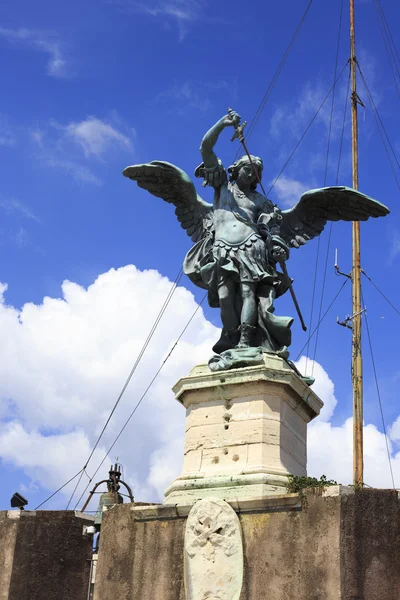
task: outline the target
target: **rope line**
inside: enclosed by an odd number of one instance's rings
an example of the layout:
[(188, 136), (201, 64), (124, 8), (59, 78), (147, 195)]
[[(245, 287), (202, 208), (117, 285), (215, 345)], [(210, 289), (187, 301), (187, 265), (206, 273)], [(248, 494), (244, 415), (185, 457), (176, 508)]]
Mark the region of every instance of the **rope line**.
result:
[[(323, 187), (326, 187), (331, 140), (333, 118), (335, 101), (336, 86), (334, 86), (332, 93), (332, 98), (329, 123), (327, 143), (327, 147)], [(320, 237), (318, 237), (318, 241), (316, 251), (315, 269), (314, 276), (311, 306), (309, 328), (310, 332), (312, 330), (316, 292), (318, 276), (318, 272), (321, 244)], [(339, 23), (336, 48), (335, 63), (333, 81), (336, 82), (340, 45), (340, 40), (342, 24), (343, 8), (344, 0), (342, 0), (340, 8)], [(307, 373), (309, 354), (309, 345), (308, 343), (306, 353), (306, 358), (305, 373)], [(314, 362), (312, 365), (312, 375), (314, 368)], [(322, 299), (323, 291), (322, 289), (321, 303), (322, 305)], [(324, 286), (326, 277), (324, 277)], [(321, 317), (321, 311), (318, 316)], [(331, 234), (331, 228), (330, 230), (330, 236)]]
[(321, 104), (302, 135), (300, 139), (287, 159), (279, 173), (273, 182), (267, 193), (267, 197), (271, 191), (274, 187), (295, 153), (317, 117), (331, 93), (334, 88), (340, 79), (346, 67), (349, 63), (348, 59), (345, 64), (340, 73), (326, 95)]
[(347, 88), (346, 97), (345, 108), (343, 116), (342, 131), (339, 152), (339, 157), (336, 175), (336, 185), (338, 184), (341, 164), (342, 151), (343, 147), (344, 136), (346, 119), (348, 106), (348, 103), (350, 96), (351, 72), (349, 68), (348, 84)]
[[(327, 149), (325, 169), (324, 178), (324, 188), (326, 185), (329, 159), (331, 138), (333, 117), (334, 109), (335, 98), (336, 86), (335, 86), (332, 93), (332, 99), (330, 117), (328, 136)], [(343, 10), (344, 0), (342, 0), (340, 10), (337, 45), (336, 50), (334, 76), (333, 80), (335, 81), (337, 76), (338, 62), (339, 57), (340, 43), (342, 24)]]
[(397, 77), (400, 78), (400, 71), (399, 66), (397, 63), (395, 54), (398, 56), (396, 48), (394, 44), (393, 38), (391, 35), (390, 29), (383, 11), (383, 9), (379, 0), (374, 0), (374, 6), (380, 30), (393, 78), (397, 93), (400, 99), (400, 92), (399, 83), (397, 80), (395, 70), (397, 73)]
[(375, 288), (389, 304), (395, 311), (400, 317), (400, 310), (396, 308), (396, 307), (387, 297), (373, 281), (365, 272), (365, 271), (361, 269), (362, 274), (366, 277)]
[(198, 312), (207, 296), (207, 291), (196, 308), (192, 315), (183, 329), (166, 357), (163, 361), (144, 392), (125, 422), (115, 439), (107, 451), (102, 460), (89, 480), (87, 485), (78, 500), (74, 508), (75, 509), (79, 504), (94, 478), (100, 469), (115, 445), (119, 439), (134, 415), (163, 368), (186, 331), (197, 313)]
[(83, 469), (79, 471), (71, 478), (54, 492), (37, 506), (34, 510), (37, 510), (46, 503), (64, 488), (82, 473)]
[(380, 0), (377, 0), (377, 3), (380, 9), (382, 16), (383, 21), (385, 24), (385, 26), (389, 35), (389, 39), (391, 40), (392, 47), (395, 55), (400, 65), (400, 56), (394, 41), (393, 35), (392, 34), (387, 20), (382, 6)]
[(68, 510), (73, 498), (80, 483), (82, 479), (83, 473), (85, 472), (85, 468), (83, 468), (80, 474), (80, 476), (75, 486), (67, 504), (66, 509), (67, 510)]
[[(315, 265), (313, 285), (312, 296), (311, 308), (310, 313), (309, 330), (312, 331), (313, 318), (316, 290), (317, 283), (318, 269), (320, 250), (320, 236), (318, 236), (317, 243), (317, 247)], [(309, 348), (311, 339), (309, 336), (307, 344), (306, 355), (305, 375), (307, 374), (307, 370), (309, 357)]]
[[(290, 41), (268, 87), (259, 105), (245, 137), (245, 142), (249, 139), (264, 109), (266, 104), (286, 62), (299, 32), (311, 7), (313, 0), (310, 0)], [(236, 160), (240, 152), (240, 147), (236, 153), (234, 160)]]
[(395, 151), (381, 117), (368, 86), (364, 75), (358, 62), (357, 61), (357, 66), (368, 94), (369, 99), (378, 118), (383, 131), (386, 137), (389, 146), (392, 152), (394, 158), (399, 169), (400, 169), (400, 163)]
[[(365, 312), (364, 314), (369, 345), (374, 376), (377, 394), (380, 410), (382, 422), (383, 430), (385, 438), (387, 453), (393, 488), (396, 489), (393, 471), (390, 451), (389, 444), (383, 410), (379, 385), (378, 380), (374, 355), (371, 339), (370, 331), (368, 321), (367, 313)], [(362, 302), (364, 306), (364, 301), (362, 296)]]
[[(318, 316), (318, 320), (321, 318), (323, 302), (325, 293), (325, 289), (329, 256), (333, 227), (333, 223), (330, 221), (328, 239), (325, 260), (324, 273), (322, 287)], [(349, 74), (345, 106), (343, 115), (343, 119), (338, 161), (338, 165), (336, 175), (336, 185), (338, 185), (342, 152), (346, 118), (348, 105), (351, 77), (350, 69)], [(312, 371), (311, 375), (313, 376), (315, 362), (317, 353), (319, 338), (319, 329), (316, 335), (314, 347)]]
[(126, 380), (108, 417), (98, 437), (82, 470), (81, 476), (68, 502), (66, 509), (68, 509), (78, 487), (84, 471), (85, 471), (97, 447), (105, 432), (107, 427), (127, 388), (145, 352), (169, 304), (176, 289), (183, 274), (183, 270), (181, 267), (170, 289), (145, 341)]
[[(347, 283), (348, 279), (346, 278), (343, 282), (341, 286), (330, 304), (329, 305), (324, 314), (313, 331), (310, 335), (309, 338), (311, 339), (318, 330), (327, 315), (340, 294)], [(298, 361), (302, 353), (306, 347), (308, 342), (308, 339), (307, 341), (303, 346), (298, 355), (294, 362)]]
[(372, 110), (378, 129), (386, 154), (395, 179), (397, 185), (400, 191), (400, 184), (393, 164), (390, 155), (388, 147), (385, 140), (384, 135), (385, 135), (389, 146), (392, 151), (395, 161), (400, 169), (400, 164), (398, 160), (395, 152), (388, 136), (386, 129), (380, 116), (366, 81), (359, 64), (357, 61), (357, 65), (366, 90), (369, 100), (371, 104)]

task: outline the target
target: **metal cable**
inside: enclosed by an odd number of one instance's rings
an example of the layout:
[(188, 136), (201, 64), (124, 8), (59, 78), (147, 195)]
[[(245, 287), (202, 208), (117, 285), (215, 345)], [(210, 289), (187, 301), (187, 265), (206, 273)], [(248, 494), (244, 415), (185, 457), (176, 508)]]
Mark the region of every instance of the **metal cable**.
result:
[(89, 480), (87, 485), (78, 500), (75, 506), (75, 510), (89, 487), (89, 486), (107, 458), (109, 454), (119, 439), (125, 429), (137, 410), (155, 381), (176, 347), (202, 305), (208, 294), (206, 293), (178, 337), (168, 354), (155, 374), (144, 392), (125, 422), (123, 426), (104, 456), (104, 457)]

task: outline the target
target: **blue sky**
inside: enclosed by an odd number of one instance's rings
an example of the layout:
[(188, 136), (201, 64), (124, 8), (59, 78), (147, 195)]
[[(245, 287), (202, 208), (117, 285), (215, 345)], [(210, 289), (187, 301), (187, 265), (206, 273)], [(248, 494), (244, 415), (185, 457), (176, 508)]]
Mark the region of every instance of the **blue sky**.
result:
[[(191, 241), (178, 226), (172, 207), (142, 191), (120, 174), (125, 165), (157, 159), (175, 163), (191, 174), (200, 161), (199, 144), (204, 132), (231, 106), (250, 122), (308, 2), (289, 0), (250, 3), (177, 0), (137, 2), (133, 0), (67, 2), (14, 0), (0, 9), (0, 63), (3, 81), (0, 108), (0, 153), (3, 167), (0, 188), (1, 281), (8, 285), (4, 303), (18, 312), (27, 302), (43, 308), (43, 298), (62, 298), (61, 284), (65, 279), (86, 288), (107, 271), (133, 264), (140, 270), (153, 269), (173, 281)], [(268, 189), (333, 83), (340, 1), (314, 0), (301, 32), (249, 142), (251, 152), (264, 157), (264, 182)], [(362, 83), (358, 93), (367, 106), (360, 109), (360, 190), (390, 206), (391, 216), (362, 225), (362, 266), (380, 288), (398, 306), (400, 247), (399, 192), (385, 154)], [(371, 0), (356, 1), (358, 58), (395, 150), (400, 155), (400, 119), (399, 102)], [(396, 392), (400, 375), (396, 340), (400, 333), (400, 318), (365, 280), (364, 291), (387, 425), (394, 423), (400, 413)], [(322, 325), (316, 358), (334, 383), (338, 403), (329, 423), (339, 428), (351, 414), (350, 332), (336, 325), (336, 316), (345, 317), (352, 310), (349, 284)], [(307, 188), (323, 187), (330, 108), (329, 99), (269, 197), (286, 208)], [(10, 375), (2, 373), (3, 427), (17, 422), (33, 435), (52, 436), (64, 429), (60, 423), (48, 419), (48, 406), (32, 420), (27, 415), (29, 392), (17, 392)], [(9, 495), (22, 484), (33, 502), (45, 497), (51, 487), (47, 474), (3, 451), (3, 467), (9, 485), (0, 492), (1, 508), (7, 508)], [(288, 266), (304, 313), (309, 320), (317, 241), (293, 253)], [(351, 236), (349, 224), (334, 224), (324, 304), (330, 303), (342, 281), (333, 274), (334, 248), (338, 247), (341, 270), (351, 269)], [(347, 76), (345, 72), (337, 87), (327, 185), (335, 185)], [(382, 429), (368, 348), (365, 342), (365, 421)], [(349, 122), (347, 118), (339, 183), (351, 185)], [(400, 6), (393, 0), (381, 0), (399, 49)], [(348, 8), (345, 0), (338, 66), (340, 72), (348, 57)], [(237, 151), (227, 132), (218, 145), (218, 153), (227, 166)], [(317, 317), (328, 234), (321, 236), (321, 266), (319, 270), (314, 325)], [(291, 356), (295, 358), (307, 338), (296, 322)], [(143, 311), (150, 290), (143, 288), (131, 308)], [(278, 314), (295, 314), (289, 296), (277, 304)], [(219, 314), (205, 306), (205, 319), (219, 327)], [(77, 418), (64, 428), (68, 433), (87, 426)], [(22, 351), (18, 367), (23, 375), (31, 366)], [(101, 316), (112, 319), (116, 309), (111, 299)], [(36, 369), (44, 378), (53, 364), (44, 360)], [(121, 371), (113, 381), (115, 396), (125, 379)], [(120, 450), (120, 460), (130, 464), (133, 480), (136, 476), (133, 461)], [(200, 300), (203, 294), (185, 280), (182, 284)], [(114, 400), (111, 394), (96, 418), (100, 419)], [(12, 334), (4, 319), (5, 351)], [(198, 188), (205, 199), (211, 200), (211, 190)], [(399, 449), (394, 434), (391, 441), (394, 454)], [(90, 411), (97, 412), (95, 397), (91, 397)], [(98, 423), (91, 433), (87, 432), (89, 446)]]

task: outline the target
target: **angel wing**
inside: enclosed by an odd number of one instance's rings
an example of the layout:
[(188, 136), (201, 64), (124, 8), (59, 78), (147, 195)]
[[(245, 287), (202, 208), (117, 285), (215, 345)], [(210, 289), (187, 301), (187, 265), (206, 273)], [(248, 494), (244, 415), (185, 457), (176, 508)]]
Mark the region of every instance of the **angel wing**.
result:
[(123, 175), (137, 182), (138, 186), (148, 191), (153, 195), (161, 198), (165, 201), (173, 204), (176, 208), (175, 212), (182, 227), (194, 242), (198, 242), (209, 232), (213, 231), (213, 205), (206, 202), (198, 195), (191, 179), (184, 171), (172, 164), (162, 161), (152, 161), (152, 162), (130, 166), (124, 169)]
[(309, 240), (320, 235), (328, 221), (364, 221), (371, 217), (377, 217), (386, 216), (390, 212), (388, 208), (375, 200), (351, 188), (339, 186), (306, 191), (301, 197), (298, 203), (293, 208), (281, 212), (280, 235), (290, 246), (298, 248)]

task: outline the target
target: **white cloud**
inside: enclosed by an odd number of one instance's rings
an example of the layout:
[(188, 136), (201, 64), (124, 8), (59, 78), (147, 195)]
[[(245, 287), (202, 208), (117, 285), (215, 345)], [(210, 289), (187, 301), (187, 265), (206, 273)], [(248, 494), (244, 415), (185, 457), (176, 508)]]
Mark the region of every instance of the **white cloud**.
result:
[[(59, 471), (64, 474), (71, 473), (71, 466), (81, 462), (82, 456), (89, 455), (91, 448), (87, 436), (80, 430), (63, 434), (44, 436), (38, 431), (34, 429), (27, 431), (20, 422), (13, 421), (5, 424), (0, 431), (0, 455), (4, 461), (16, 467), (24, 468), (32, 478), (32, 483), (36, 487), (35, 481), (47, 483), (46, 487), (57, 489), (60, 485)], [(99, 463), (103, 457), (103, 453), (96, 449), (94, 460)]]
[[(316, 82), (307, 82), (295, 100), (295, 105), (291, 104), (281, 105), (275, 109), (272, 115), (270, 125), (270, 133), (274, 136), (280, 136), (284, 133), (289, 132), (291, 136), (297, 137), (303, 132), (305, 127), (315, 114), (326, 94), (326, 91), (321, 81)], [(328, 100), (321, 110), (317, 118), (319, 122), (327, 122), (329, 115)]]
[(191, 25), (202, 17), (204, 4), (204, 0), (167, 0), (164, 2), (157, 0), (150, 0), (146, 3), (139, 0), (120, 0), (118, 3), (130, 8), (135, 11), (154, 17), (162, 19), (163, 23), (167, 19), (172, 19), (177, 23), (179, 32), (179, 38), (181, 42), (186, 35)]
[(282, 174), (275, 184), (273, 188), (279, 200), (284, 207), (292, 207), (299, 201), (301, 196), (305, 191), (309, 190), (311, 186), (309, 186), (296, 179), (293, 179)]
[(185, 108), (197, 109), (203, 112), (207, 111), (211, 105), (210, 99), (199, 92), (198, 91), (191, 81), (187, 81), (179, 85), (175, 84), (167, 90), (159, 94), (156, 99), (157, 102), (168, 100), (168, 99), (172, 101), (174, 106), (174, 111), (179, 110), (179, 105)]
[(0, 146), (14, 146), (16, 143), (16, 138), (8, 122), (8, 120), (5, 116), (0, 114)]
[(334, 384), (327, 373), (321, 365), (317, 362), (302, 356), (296, 365), (300, 372), (305, 375), (312, 376), (315, 378), (315, 382), (312, 387), (313, 391), (323, 400), (324, 405), (318, 418), (319, 421), (329, 421), (333, 415), (337, 402), (335, 394)]
[[(171, 287), (172, 283), (154, 271), (141, 272), (131, 265), (102, 275), (87, 289), (66, 280), (62, 287), (62, 298), (45, 298), (41, 305), (27, 304), (20, 311), (4, 303), (5, 285), (0, 287), (0, 335), (8, 342), (0, 348), (0, 413), (3, 419), (0, 429), (0, 455), (6, 462), (22, 468), (35, 481), (52, 489), (62, 484), (82, 467), (96, 438)], [(118, 455), (139, 499), (153, 499), (161, 496), (165, 486), (179, 472), (184, 426), (184, 410), (175, 400), (171, 388), (180, 375), (187, 374), (192, 366), (209, 356), (211, 346), (218, 336), (218, 330), (206, 320), (199, 309), (189, 328), (110, 456), (111, 461)], [(197, 306), (191, 293), (180, 286), (176, 291), (144, 357), (141, 362), (100, 446), (97, 457), (89, 465), (88, 472), (92, 473), (99, 457), (104, 454)]]
[[(349, 418), (343, 424), (335, 426), (330, 423), (337, 401), (333, 382), (321, 365), (303, 356), (296, 364), (301, 372), (305, 372), (306, 366), (308, 375), (312, 373), (317, 380), (312, 388), (325, 403), (320, 416), (308, 425), (308, 475), (319, 477), (323, 474), (343, 484), (352, 484), (353, 438), (353, 419)], [(375, 487), (385, 487), (389, 488), (393, 487), (389, 464), (385, 435), (373, 424), (365, 424), (363, 429), (364, 433), (364, 480), (366, 484)], [(400, 487), (400, 453), (393, 452), (392, 441), (400, 441), (400, 416), (391, 427), (388, 440), (395, 482)]]
[[(340, 483), (348, 485), (352, 483), (353, 427), (353, 421), (350, 417), (342, 426), (334, 426), (330, 423), (315, 420), (309, 427), (308, 436), (308, 468), (309, 474), (318, 477), (324, 474)], [(374, 424), (364, 425), (364, 480), (366, 484), (375, 487), (384, 487), (389, 488), (393, 487), (389, 465), (385, 437)], [(394, 453), (390, 440), (388, 440), (395, 483), (399, 488), (400, 476), (400, 453)]]
[[(167, 89), (157, 95), (154, 102), (163, 104), (170, 103), (170, 111), (176, 113), (181, 114), (185, 113), (190, 109), (205, 112), (211, 108), (214, 102), (225, 99), (229, 85), (224, 79), (215, 84), (210, 82), (190, 79), (180, 83), (174, 83)], [(235, 82), (230, 87), (229, 95), (236, 95)]]
[(20, 227), (17, 232), (15, 237), (15, 241), (17, 245), (21, 248), (28, 246), (30, 242), (30, 238), (28, 233), (24, 227)]
[(389, 259), (389, 263), (391, 263), (399, 256), (400, 252), (400, 231), (396, 230), (392, 232), (390, 243), (391, 241), (391, 245)]
[(390, 437), (393, 442), (400, 442), (400, 415), (395, 421), (391, 427), (389, 433)]
[(37, 149), (36, 157), (45, 165), (59, 170), (70, 176), (75, 182), (102, 185), (102, 180), (94, 171), (94, 167), (98, 166), (100, 160), (104, 165), (105, 159), (109, 161), (118, 151), (125, 150), (131, 154), (133, 150), (133, 144), (132, 139), (135, 134), (134, 130), (126, 126), (114, 111), (109, 118), (101, 119), (90, 115), (81, 121), (75, 121), (65, 124), (52, 121), (45, 127), (35, 129), (30, 132), (32, 141)]
[[(348, 77), (345, 69), (336, 84), (334, 108), (332, 113), (332, 98), (333, 94), (332, 83), (329, 79), (308, 81), (302, 88), (299, 94), (292, 100), (275, 108), (270, 121), (270, 132), (273, 137), (281, 138), (285, 142), (299, 139), (305, 132), (307, 126), (311, 125), (310, 131), (306, 133), (308, 138), (314, 133), (314, 143), (317, 148), (322, 143), (324, 147), (323, 153), (325, 159), (328, 129), (331, 129), (331, 142), (341, 137), (343, 122), (343, 113), (346, 100)], [(323, 136), (315, 137), (315, 132), (319, 125), (323, 132)], [(349, 119), (349, 108), (346, 115)]]
[(32, 209), (23, 203), (19, 200), (15, 198), (6, 198), (0, 195), (0, 208), (4, 210), (7, 214), (14, 214), (22, 217), (28, 220), (39, 222), (38, 217), (33, 213)]
[(43, 163), (52, 168), (55, 168), (66, 174), (70, 175), (75, 182), (80, 183), (89, 183), (97, 185), (102, 185), (102, 181), (99, 177), (95, 175), (91, 169), (81, 164), (77, 161), (69, 160), (65, 158), (57, 158), (49, 154), (42, 154), (40, 157)]
[[(0, 346), (0, 458), (9, 465), (23, 469), (36, 486), (53, 491), (82, 467), (116, 399), (142, 345), (172, 285), (170, 281), (153, 270), (141, 272), (131, 265), (100, 275), (88, 289), (69, 281), (63, 282), (61, 298), (45, 297), (40, 305), (28, 303), (19, 310), (5, 303), (6, 285), (0, 284), (0, 337), (7, 342)], [(187, 375), (191, 367), (208, 357), (219, 332), (199, 310), (182, 340), (177, 346), (96, 478), (100, 480), (107, 471), (108, 463), (118, 456), (125, 468), (126, 479), (132, 484), (137, 499), (150, 501), (162, 498), (164, 489), (179, 474), (182, 460), (185, 411), (174, 398), (171, 387), (181, 375)], [(91, 475), (126, 420), (197, 306), (191, 293), (181, 286), (176, 291), (88, 469)], [(313, 387), (326, 403), (320, 417), (309, 425), (309, 474), (319, 476), (323, 473), (343, 483), (351, 483), (352, 441), (351, 418), (339, 426), (333, 426), (331, 420), (337, 401), (333, 382), (322, 366), (309, 360), (309, 373), (312, 369), (317, 380)], [(366, 484), (391, 487), (384, 435), (371, 423), (365, 426), (365, 444)], [(400, 482), (400, 454), (392, 454), (395, 476)], [(400, 438), (400, 417), (391, 428), (392, 443)], [(299, 370), (305, 370), (305, 357), (298, 362)], [(64, 491), (70, 495), (73, 483)], [(82, 480), (81, 489), (87, 484)]]
[(47, 72), (50, 76), (59, 77), (63, 77), (67, 75), (67, 62), (62, 51), (60, 42), (48, 33), (41, 32), (24, 28), (15, 29), (0, 27), (0, 36), (12, 43), (21, 43), (35, 49), (48, 55), (47, 68)]
[(85, 156), (93, 155), (100, 158), (111, 146), (116, 145), (129, 149), (133, 147), (130, 139), (110, 124), (95, 117), (90, 116), (80, 122), (71, 122), (65, 128), (66, 134), (76, 141), (83, 149)]

